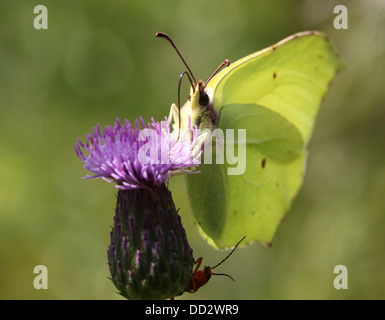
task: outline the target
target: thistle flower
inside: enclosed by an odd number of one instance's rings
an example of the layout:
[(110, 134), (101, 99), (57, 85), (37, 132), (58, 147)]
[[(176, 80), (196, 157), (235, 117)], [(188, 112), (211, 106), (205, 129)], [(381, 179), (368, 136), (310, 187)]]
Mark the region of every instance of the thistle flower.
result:
[(79, 139), (75, 146), (76, 155), (84, 162), (84, 168), (94, 174), (83, 178), (101, 178), (109, 182), (115, 182), (118, 192), (113, 228), (110, 234), (111, 241), (108, 250), (108, 262), (112, 280), (121, 295), (129, 299), (166, 299), (182, 294), (185, 290), (191, 277), (193, 262), (192, 251), (187, 241), (186, 234), (165, 181), (170, 175), (192, 171), (188, 170), (198, 165), (205, 137), (199, 134), (199, 130), (188, 125), (188, 129), (184, 132), (177, 130), (171, 133), (169, 120), (160, 123), (153, 120), (146, 127), (144, 121), (140, 118), (142, 129), (139, 128), (139, 121), (135, 121), (135, 128), (126, 119), (122, 126), (117, 118), (113, 127), (108, 126), (101, 135), (99, 124), (94, 128), (92, 133), (87, 135), (84, 145)]
[[(187, 169), (199, 165), (199, 158), (202, 151), (203, 137), (198, 135), (198, 129), (190, 127), (182, 134), (170, 133), (170, 124), (168, 120), (161, 122), (155, 122), (153, 118), (151, 123), (146, 126), (142, 118), (139, 119), (143, 129), (139, 129), (139, 122), (135, 120), (135, 129), (127, 119), (122, 126), (117, 118), (113, 127), (107, 126), (101, 135), (99, 123), (90, 134), (86, 134), (86, 143), (82, 143), (79, 138), (75, 146), (76, 155), (84, 162), (84, 168), (95, 175), (83, 177), (86, 179), (95, 178), (101, 178), (109, 182), (115, 182), (117, 188), (124, 190), (140, 188), (152, 188), (159, 187), (170, 175), (191, 172)], [(88, 156), (81, 150), (88, 152)]]
[(114, 226), (110, 234), (111, 242), (108, 251), (108, 262), (112, 280), (121, 295), (129, 299), (167, 299), (182, 294), (185, 290), (191, 277), (193, 262), (192, 251), (188, 243), (185, 232), (170, 193), (164, 183), (159, 188), (149, 189), (119, 190), (114, 220)]

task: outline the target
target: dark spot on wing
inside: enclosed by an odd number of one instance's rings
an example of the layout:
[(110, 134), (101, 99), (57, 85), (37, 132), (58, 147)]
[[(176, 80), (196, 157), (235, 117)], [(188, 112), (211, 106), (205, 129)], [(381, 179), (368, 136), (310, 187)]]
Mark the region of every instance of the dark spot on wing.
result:
[(265, 168), (266, 164), (266, 158), (263, 158), (261, 162), (261, 167), (264, 168)]
[(273, 73), (273, 78), (275, 79), (277, 76), (276, 72)]

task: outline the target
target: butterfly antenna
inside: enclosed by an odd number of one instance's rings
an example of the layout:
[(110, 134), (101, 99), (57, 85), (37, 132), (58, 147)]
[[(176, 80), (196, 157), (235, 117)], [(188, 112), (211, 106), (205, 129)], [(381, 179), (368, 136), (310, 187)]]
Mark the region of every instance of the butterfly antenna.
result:
[[(219, 263), (215, 266), (210, 269), (213, 269), (217, 267), (222, 264), (222, 263), (228, 259), (235, 250), (240, 243), (245, 239), (245, 235), (235, 246), (232, 251), (228, 254), (226, 258), (225, 258)], [(230, 275), (229, 277), (231, 278)]]
[(179, 82), (178, 85), (178, 106), (179, 110), (181, 106), (180, 103), (180, 94), (181, 84), (183, 77), (186, 74), (187, 75), (191, 85), (194, 91), (194, 86), (190, 76), (188, 72), (186, 71), (184, 71), (180, 76)]
[(205, 85), (206, 86), (209, 82), (219, 71), (222, 67), (226, 66), (226, 67), (230, 65), (230, 61), (227, 59), (223, 61), (213, 73), (206, 82)]
[(170, 43), (177, 53), (188, 70), (188, 71), (190, 75), (193, 80), (194, 85), (193, 87), (194, 89), (197, 83), (193, 74), (191, 70), (184, 59), (179, 51), (171, 39), (167, 34), (161, 32), (157, 32), (156, 35), (156, 37), (164, 38), (165, 39)]

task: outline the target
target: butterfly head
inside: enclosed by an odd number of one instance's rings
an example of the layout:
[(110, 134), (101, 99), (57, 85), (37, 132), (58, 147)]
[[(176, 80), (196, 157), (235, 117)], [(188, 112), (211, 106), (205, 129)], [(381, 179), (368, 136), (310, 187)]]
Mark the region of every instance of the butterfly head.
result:
[(208, 129), (212, 130), (216, 122), (216, 116), (215, 112), (213, 108), (213, 102), (211, 89), (205, 86), (202, 80), (199, 80), (196, 86), (191, 88), (189, 98), (185, 104), (181, 109), (180, 116), (183, 128), (183, 123), (186, 123), (186, 118), (190, 117), (192, 125), (196, 125), (200, 129)]
[[(213, 103), (213, 93), (211, 89), (206, 86), (222, 67), (231, 65), (228, 59), (224, 60), (209, 78), (206, 82), (206, 84), (201, 80), (197, 81), (188, 65), (179, 51), (169, 36), (159, 31), (156, 36), (167, 40), (175, 50), (188, 70), (182, 73), (180, 82), (184, 74), (187, 74), (191, 84), (191, 88), (189, 98), (183, 107), (179, 110), (175, 104), (172, 105), (170, 112), (169, 120), (174, 122), (174, 130), (184, 130), (196, 126), (200, 129), (204, 130), (205, 129), (213, 130), (215, 128), (217, 115), (214, 110)], [(180, 84), (179, 86), (178, 92), (180, 89)]]

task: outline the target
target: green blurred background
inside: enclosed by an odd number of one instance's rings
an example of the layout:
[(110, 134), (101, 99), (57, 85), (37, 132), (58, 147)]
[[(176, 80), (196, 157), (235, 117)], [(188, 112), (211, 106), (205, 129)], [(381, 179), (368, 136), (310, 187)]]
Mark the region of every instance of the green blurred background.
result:
[[(270, 249), (257, 244), (237, 250), (217, 271), (231, 274), (236, 283), (224, 277), (216, 277), (194, 294), (185, 293), (181, 298), (190, 299), (385, 299), (385, 293), (385, 102), (385, 1), (364, 0), (252, 1), (229, 0), (161, 1), (149, 0), (123, 1), (22, 1), (0, 0), (0, 246), (0, 299), (121, 299), (110, 280), (106, 257), (116, 192), (114, 186), (101, 180), (81, 180), (87, 173), (75, 153), (73, 144), (99, 122), (102, 127), (113, 123), (116, 117), (133, 120), (141, 116), (147, 121), (152, 117), (159, 120), (168, 114), (171, 103), (176, 102), (179, 75), (185, 68), (166, 41), (154, 37), (159, 30), (172, 36), (197, 78), (207, 79), (220, 62), (227, 58), (232, 61), (270, 45), (295, 32), (312, 29), (326, 32), (349, 68), (336, 78), (322, 106), (309, 148), (310, 155), (304, 185), (276, 235)], [(204, 264), (213, 266), (228, 253), (215, 250), (205, 243), (194, 226), (187, 202), (183, 177), (171, 178), (170, 185), (196, 258), (202, 255)], [(337, 30), (333, 27), (334, 7), (342, 3), (348, 7), (348, 30)], [(334, 267), (341, 264), (348, 268), (348, 290), (337, 290), (333, 288)], [(33, 8), (41, 3), (48, 8), (48, 30), (35, 30)], [(35, 290), (33, 268), (42, 264), (48, 267), (48, 290)], [(187, 80), (181, 92), (188, 94)]]

